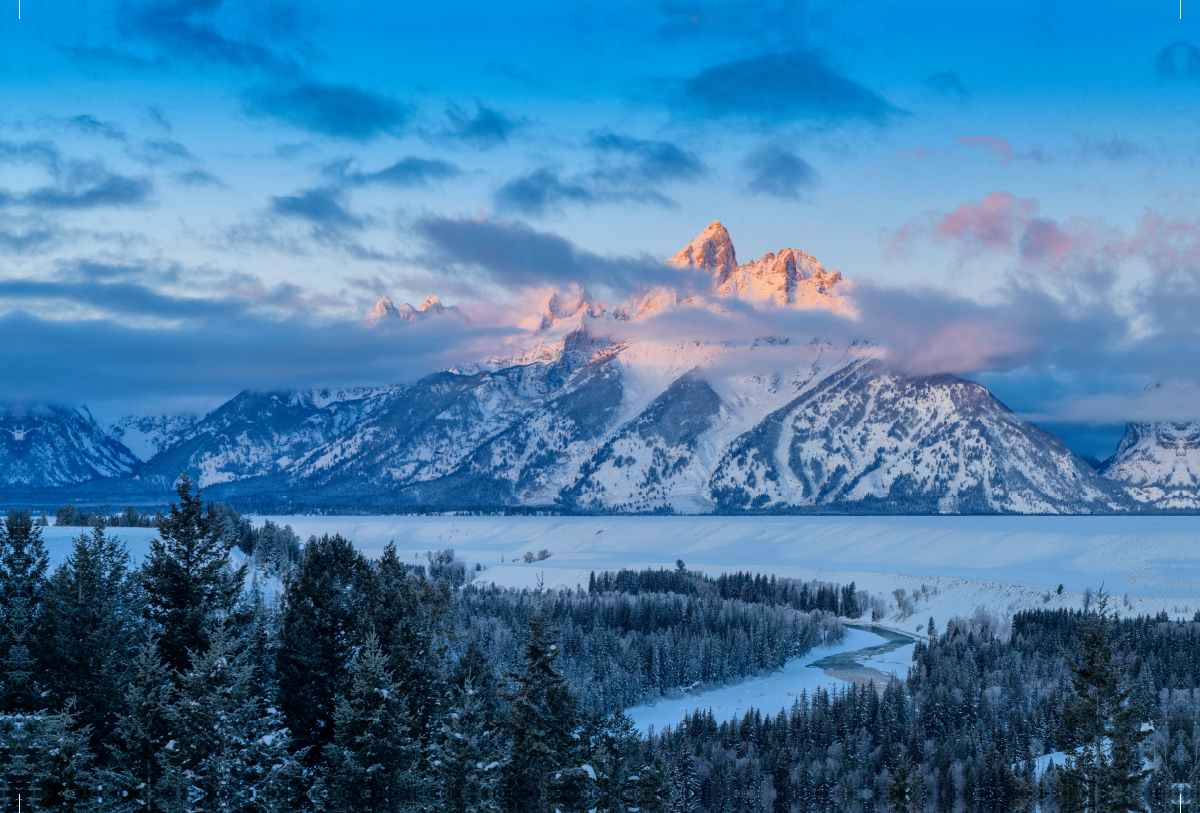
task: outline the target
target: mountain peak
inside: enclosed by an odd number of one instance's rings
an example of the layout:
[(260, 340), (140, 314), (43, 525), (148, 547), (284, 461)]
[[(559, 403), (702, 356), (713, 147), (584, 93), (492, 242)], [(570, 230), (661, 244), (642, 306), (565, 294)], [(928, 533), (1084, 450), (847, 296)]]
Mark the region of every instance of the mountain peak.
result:
[(734, 247), (727, 230), (719, 221), (715, 221), (675, 255), (671, 262), (679, 266), (701, 268), (711, 271), (719, 281), (723, 282), (725, 278), (737, 268), (737, 262)]
[(436, 295), (430, 295), (416, 308), (407, 302), (397, 308), (389, 297), (385, 296), (378, 300), (374, 307), (365, 319), (365, 324), (372, 327), (388, 323), (391, 317), (397, 318), (410, 323), (418, 321), (428, 316), (440, 314), (446, 310)]

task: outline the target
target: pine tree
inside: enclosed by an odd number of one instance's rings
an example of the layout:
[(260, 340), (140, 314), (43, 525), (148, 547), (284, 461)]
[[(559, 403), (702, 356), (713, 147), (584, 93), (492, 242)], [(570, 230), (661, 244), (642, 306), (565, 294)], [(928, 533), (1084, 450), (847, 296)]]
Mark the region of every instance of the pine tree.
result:
[(105, 802), (89, 745), (90, 733), (88, 727), (80, 725), (74, 712), (74, 702), (68, 702), (61, 713), (41, 717), (37, 724), (31, 747), (31, 788), (39, 809), (65, 813), (87, 812), (103, 809)]
[(98, 527), (89, 534), (82, 534), (74, 540), (72, 553), (46, 584), (39, 628), (38, 661), (51, 707), (62, 707), (69, 699), (75, 698), (74, 714), (80, 726), (91, 729), (93, 749), (109, 740), (122, 707), (125, 674), (136, 653), (137, 630), (135, 606), (139, 591), (128, 570), (129, 557), (123, 545)]
[(562, 794), (569, 789), (550, 787), (562, 771), (578, 768), (579, 745), (576, 735), (578, 719), (575, 701), (566, 680), (554, 667), (558, 654), (557, 645), (552, 643), (545, 614), (540, 607), (529, 618), (529, 635), (525, 647), (525, 669), (512, 677), (517, 687), (509, 697), (510, 713), (508, 724), (510, 745), (508, 762), (503, 779), (503, 790), (506, 808), (517, 813), (539, 810), (543, 803), (549, 802), (551, 794)]
[(1094, 609), (1085, 612), (1077, 628), (1079, 640), (1076, 652), (1069, 658), (1074, 694), (1064, 699), (1059, 747), (1067, 753), (1066, 765), (1060, 774), (1058, 806), (1061, 813), (1121, 813), (1142, 808), (1139, 790), (1146, 773), (1142, 769), (1138, 747), (1145, 735), (1140, 729), (1141, 704), (1132, 699), (1134, 688), (1125, 681), (1125, 666), (1115, 657), (1120, 640), (1113, 640), (1113, 621), (1108, 612), (1108, 594), (1101, 588), (1094, 596)]
[(10, 509), (0, 536), (0, 673), (0, 711), (33, 711), (40, 692), (35, 675), (37, 671), (31, 648), (36, 644), (34, 637), (48, 565), (48, 557), (41, 535), (41, 527), (34, 524), (30, 511)]
[(231, 570), (230, 549), (233, 542), (222, 540), (220, 517), (204, 509), (199, 488), (193, 495), (191, 479), (183, 474), (175, 491), (181, 501), (171, 503), (170, 513), (158, 523), (159, 536), (152, 541), (150, 554), (141, 572), (141, 582), (147, 594), (146, 618), (157, 626), (160, 635), (159, 648), (168, 667), (180, 673), (187, 670), (191, 653), (202, 653), (208, 646), (206, 633), (217, 621), (229, 617), (237, 602), (244, 580), (246, 565)]
[(307, 749), (307, 764), (312, 766), (319, 762), (334, 736), (334, 717), (337, 699), (344, 694), (350, 680), (349, 667), (353, 650), (361, 641), (366, 596), (370, 587), (371, 572), (369, 564), (350, 542), (339, 535), (312, 538), (306, 546), (299, 567), (285, 577), (278, 660), (278, 703), (298, 747)]
[(178, 744), (172, 759), (182, 774), (187, 790), (185, 813), (271, 812), (277, 799), (288, 796), (289, 787), (300, 771), (288, 752), (289, 739), (279, 714), (272, 708), (264, 709), (252, 686), (253, 667), (246, 656), (238, 651), (226, 625), (221, 623), (208, 634), (209, 646), (203, 653), (194, 654), (191, 666), (181, 679), (174, 717), (178, 722)]
[(500, 734), (490, 723), (481, 696), (475, 691), (472, 678), (467, 677), (462, 687), (455, 690), (455, 700), (442, 721), (441, 729), (435, 737), (430, 762), (434, 769), (440, 802), (439, 809), (452, 813), (482, 813), (499, 810), (498, 795), (498, 780), (502, 766)]
[(133, 661), (125, 694), (125, 713), (117, 719), (113, 763), (103, 776), (132, 810), (148, 813), (175, 813), (185, 800), (183, 777), (178, 767), (180, 722), (177, 717), (176, 694), (171, 672), (160, 657), (155, 639), (148, 636)]
[(328, 767), (329, 810), (335, 813), (392, 813), (408, 808), (416, 800), (429, 795), (430, 789), (420, 771), (419, 746), (411, 736), (411, 723), (404, 700), (399, 694), (376, 636), (370, 632), (352, 667), (352, 680), (347, 694), (338, 703), (335, 716), (335, 738), (325, 750)]

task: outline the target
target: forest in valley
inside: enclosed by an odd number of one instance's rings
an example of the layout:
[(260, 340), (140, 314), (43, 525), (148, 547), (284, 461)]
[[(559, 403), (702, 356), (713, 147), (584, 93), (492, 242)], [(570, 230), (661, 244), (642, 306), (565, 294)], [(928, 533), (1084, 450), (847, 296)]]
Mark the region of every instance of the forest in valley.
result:
[[(593, 573), (585, 589), (516, 591), (477, 583), (452, 551), (430, 552), (424, 564), (402, 561), (392, 545), (373, 561), (338, 534), (301, 541), (288, 526), (255, 525), (229, 507), (205, 502), (184, 478), (168, 514), (59, 512), (79, 532), (65, 561), (52, 569), (41, 534), (45, 519), (10, 509), (0, 535), (0, 790), (8, 810), (52, 811), (371, 811), (707, 813), (1088, 811), (1159, 810), (1192, 800), (1200, 775), (1200, 613), (1190, 623), (1150, 617), (1119, 618), (1102, 592), (1084, 610), (1022, 612), (1004, 624), (983, 612), (928, 625), (907, 672), (888, 682), (801, 695), (789, 709), (754, 709), (731, 721), (702, 710), (662, 731), (638, 732), (623, 711), (631, 706), (760, 676), (844, 634), (843, 621), (875, 617), (881, 608), (856, 587), (735, 573), (714, 577), (686, 569)], [(119, 528), (147, 523), (158, 529), (148, 557), (135, 565), (120, 539)]]

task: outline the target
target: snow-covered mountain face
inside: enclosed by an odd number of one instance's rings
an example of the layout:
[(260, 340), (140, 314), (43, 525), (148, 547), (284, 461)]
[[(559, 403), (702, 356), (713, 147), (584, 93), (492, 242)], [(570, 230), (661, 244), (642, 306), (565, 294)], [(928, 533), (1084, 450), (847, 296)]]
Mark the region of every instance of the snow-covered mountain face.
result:
[(1200, 509), (1200, 422), (1177, 422), (1133, 423), (1128, 425), (1115, 454), (1100, 471), (1106, 478), (1126, 486), (1129, 494), (1139, 502), (1159, 510), (1181, 509), (1190, 510)]
[[(821, 309), (849, 318), (851, 284), (804, 252), (789, 248), (740, 266), (727, 231), (715, 222), (670, 261), (689, 280), (686, 291), (659, 285), (615, 306), (602, 303), (578, 285), (548, 295), (525, 335), (488, 358), (395, 387), (241, 394), (195, 423), (121, 421), (114, 430), (152, 454), (135, 476), (138, 487), (161, 494), (185, 470), (215, 499), (353, 506), (471, 508), (546, 506), (594, 512), (929, 512), (1066, 513), (1138, 510), (1122, 483), (1131, 482), (1130, 467), (1146, 473), (1135, 496), (1169, 488), (1175, 500), (1194, 470), (1187, 431), (1159, 429), (1130, 438), (1102, 478), (1051, 435), (1017, 417), (980, 386), (951, 376), (912, 376), (891, 370), (883, 349), (869, 342), (840, 347), (809, 337), (705, 339), (652, 329), (667, 314), (676, 326), (693, 324), (692, 312), (718, 318), (735, 310)], [(443, 312), (433, 296), (416, 309), (380, 300), (366, 322), (386, 329)], [(97, 469), (97, 477), (128, 477), (136, 464), (131, 454), (126, 468)], [(1186, 447), (1183, 468), (1173, 456)], [(1177, 466), (1164, 474), (1162, 460)]]
[(122, 443), (142, 461), (147, 460), (178, 442), (196, 422), (197, 418), (192, 415), (176, 415), (172, 416), (125, 416), (107, 426), (107, 433)]
[(122, 477), (133, 473), (141, 463), (130, 450), (107, 433), (86, 410), (44, 405), (28, 408), (0, 407), (0, 487), (17, 490), (48, 488), (75, 484), (99, 478)]

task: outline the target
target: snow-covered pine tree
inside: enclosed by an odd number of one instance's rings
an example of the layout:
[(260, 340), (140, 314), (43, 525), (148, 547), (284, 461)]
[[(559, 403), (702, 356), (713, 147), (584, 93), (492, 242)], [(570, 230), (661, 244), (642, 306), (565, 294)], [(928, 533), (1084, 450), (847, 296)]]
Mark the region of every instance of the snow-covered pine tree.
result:
[(168, 667), (181, 674), (189, 668), (191, 653), (202, 653), (208, 646), (206, 634), (216, 621), (228, 617), (236, 605), (245, 578), (246, 564), (231, 569), (230, 552), (232, 541), (223, 539), (221, 517), (205, 510), (199, 489), (192, 493), (192, 483), (188, 475), (182, 475), (176, 489), (180, 502), (172, 502), (170, 512), (158, 524), (158, 537), (152, 540), (150, 554), (141, 571), (141, 582), (147, 594), (145, 618), (157, 626), (160, 637), (159, 648)]
[(297, 747), (307, 749), (306, 763), (311, 767), (322, 759), (325, 747), (333, 740), (336, 702), (345, 692), (350, 680), (349, 667), (354, 649), (361, 641), (361, 622), (366, 613), (365, 598), (370, 586), (371, 566), (349, 540), (336, 534), (312, 538), (305, 547), (299, 568), (285, 576), (278, 658), (278, 702)]
[(515, 813), (539, 811), (553, 793), (556, 797), (570, 794), (571, 788), (558, 786), (564, 771), (577, 771), (582, 764), (581, 744), (577, 738), (578, 712), (567, 681), (554, 667), (559, 653), (551, 635), (545, 614), (539, 606), (529, 618), (529, 634), (524, 651), (525, 669), (512, 676), (516, 688), (509, 697), (510, 714), (508, 722), (509, 758), (503, 777), (503, 795), (506, 809)]
[(94, 758), (89, 746), (90, 732), (88, 728), (80, 725), (74, 712), (74, 703), (69, 701), (60, 713), (42, 716), (34, 730), (30, 749), (31, 789), (38, 809), (60, 813), (91, 813), (106, 809), (106, 802), (114, 800), (104, 798), (101, 781), (94, 765)]
[(440, 810), (450, 813), (485, 813), (499, 810), (498, 787), (503, 758), (501, 737), (490, 721), (480, 695), (475, 691), (473, 679), (468, 675), (461, 688), (454, 689), (454, 700), (443, 718), (432, 747), (430, 763), (434, 770)]
[(129, 558), (124, 546), (98, 526), (92, 532), (82, 534), (73, 541), (72, 552), (47, 583), (43, 596), (37, 659), (51, 708), (61, 708), (70, 699), (75, 698), (74, 715), (79, 725), (91, 728), (93, 751), (109, 741), (124, 703), (123, 690), (125, 675), (136, 654), (138, 587), (128, 571)]
[(376, 636), (371, 631), (352, 666), (352, 679), (347, 693), (338, 703), (334, 719), (335, 731), (334, 741), (325, 750), (327, 765), (328, 810), (332, 813), (393, 813), (411, 808), (417, 800), (429, 797), (431, 788), (421, 772), (419, 745), (411, 735), (411, 723), (404, 700), (399, 694)]
[(35, 525), (29, 510), (19, 511), (10, 508), (0, 536), (0, 682), (0, 712), (31, 712), (40, 700), (36, 664), (31, 649), (35, 644), (34, 637), (48, 565), (48, 556), (42, 539), (40, 526)]
[(104, 784), (112, 787), (126, 809), (150, 813), (176, 813), (185, 799), (182, 774), (177, 765), (180, 723), (176, 714), (176, 690), (169, 670), (159, 654), (156, 640), (148, 634), (131, 666), (126, 689), (124, 712), (117, 720), (112, 762), (102, 776)]
[(1079, 642), (1076, 651), (1069, 659), (1074, 694), (1064, 699), (1059, 747), (1067, 753), (1066, 764), (1060, 773), (1058, 787), (1058, 808), (1061, 813), (1119, 813), (1142, 809), (1141, 786), (1147, 772), (1142, 770), (1138, 746), (1146, 736), (1140, 729), (1142, 705), (1133, 699), (1134, 687), (1125, 680), (1126, 667), (1116, 656), (1120, 640), (1113, 641), (1113, 620), (1108, 611), (1109, 596), (1102, 588), (1094, 595), (1092, 608), (1085, 612), (1077, 627)]
[(269, 813), (277, 809), (276, 801), (286, 793), (300, 769), (288, 752), (289, 739), (279, 714), (272, 708), (264, 708), (252, 684), (253, 668), (246, 655), (238, 650), (226, 624), (220, 623), (207, 634), (209, 645), (205, 652), (193, 655), (191, 667), (181, 678), (174, 717), (179, 721), (175, 762), (186, 784), (184, 813)]

